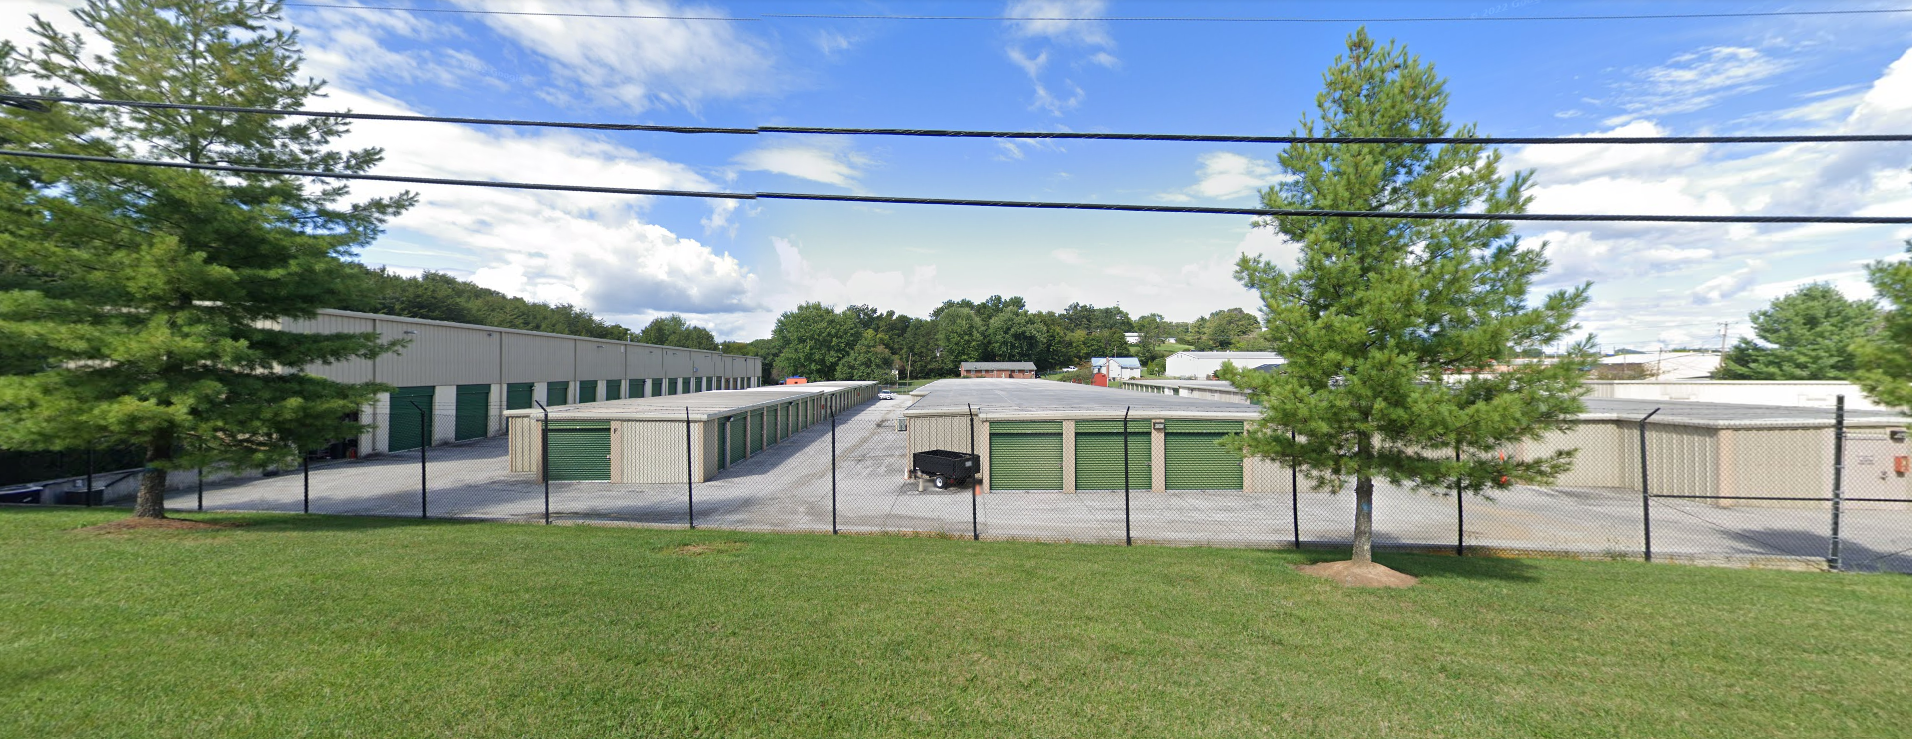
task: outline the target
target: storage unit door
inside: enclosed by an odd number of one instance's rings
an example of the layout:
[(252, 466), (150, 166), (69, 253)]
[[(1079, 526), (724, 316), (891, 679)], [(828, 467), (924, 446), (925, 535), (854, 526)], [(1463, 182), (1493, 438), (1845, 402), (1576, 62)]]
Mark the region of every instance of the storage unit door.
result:
[(1187, 421), (1167, 420), (1165, 426), (1165, 483), (1168, 490), (1241, 490), (1243, 486), (1242, 457), (1218, 443), (1230, 433), (1241, 434), (1244, 425), (1238, 421)]
[(578, 391), (578, 403), (591, 403), (597, 401), (597, 381), (580, 381)]
[(549, 479), (556, 481), (608, 481), (610, 477), (611, 438), (609, 421), (552, 421), (549, 433)]
[(993, 491), (1020, 490), (1060, 491), (1063, 482), (1061, 421), (1043, 422), (998, 422), (990, 424), (989, 451), (989, 488)]
[(548, 382), (547, 387), (547, 397), (545, 402), (546, 406), (568, 405), (569, 387), (569, 382)]
[(533, 408), (534, 404), (535, 383), (513, 383), (506, 386), (506, 410)]
[(753, 455), (759, 453), (764, 445), (764, 410), (756, 410), (749, 413), (748, 433), (749, 439), (748, 452)]
[(485, 384), (458, 385), (456, 400), (454, 438), (460, 440), (483, 438), (487, 436), (488, 427), (489, 385)]
[(603, 382), (605, 390), (605, 400), (610, 401), (619, 400), (622, 396), (621, 392), (623, 383), (617, 380), (607, 380)]
[(738, 462), (745, 458), (748, 441), (748, 415), (741, 414), (730, 417), (729, 429), (730, 441), (728, 449), (731, 463)]
[(718, 429), (717, 468), (721, 470), (727, 468), (730, 456), (728, 451), (730, 436), (728, 429), (729, 419), (725, 418), (718, 421)]
[(421, 448), (431, 436), (434, 388), (430, 386), (397, 388), (391, 395), (389, 420), (388, 450), (397, 451)]
[[(1124, 462), (1122, 421), (1077, 421), (1076, 425), (1075, 448), (1076, 489), (1081, 490), (1121, 490), (1125, 488), (1121, 470)], [(1151, 486), (1151, 436), (1149, 420), (1131, 420), (1126, 440), (1128, 444), (1128, 490), (1149, 490)]]

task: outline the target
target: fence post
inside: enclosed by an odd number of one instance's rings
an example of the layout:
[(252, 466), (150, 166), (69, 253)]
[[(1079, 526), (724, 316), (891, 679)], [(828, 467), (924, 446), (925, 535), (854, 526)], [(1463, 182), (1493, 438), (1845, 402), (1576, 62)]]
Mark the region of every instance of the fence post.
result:
[(837, 414), (833, 405), (830, 411), (830, 421), (831, 425), (830, 446), (831, 498), (831, 509), (832, 531), (833, 535), (839, 534), (838, 519), (838, 495), (836, 431), (837, 425)]
[(1462, 451), (1458, 442), (1455, 449), (1455, 460), (1457, 464), (1456, 488), (1455, 490), (1457, 519), (1455, 556), (1464, 556), (1464, 486), (1462, 478), (1459, 472), (1459, 467), (1462, 460)]
[(1840, 534), (1843, 502), (1843, 479), (1845, 436), (1845, 409), (1844, 394), (1836, 395), (1834, 435), (1834, 459), (1832, 487), (1830, 540), (1827, 562), (1830, 569), (1838, 572), (1842, 567)]
[(694, 472), (692, 456), (692, 443), (691, 412), (690, 407), (685, 407), (686, 459), (687, 509), (688, 528), (695, 530), (694, 510)]
[[(1293, 536), (1294, 548), (1298, 550), (1301, 548), (1301, 539), (1299, 533), (1298, 506), (1298, 458), (1291, 460), (1291, 521), (1293, 529)], [(1298, 445), (1298, 433), (1295, 429), (1291, 429), (1291, 441)]]
[(543, 519), (545, 525), (550, 525), (550, 481), (548, 468), (549, 464), (549, 416), (548, 407), (534, 399), (534, 403), (541, 411), (543, 415), (543, 421), (540, 428), (541, 436), (540, 458), (539, 462), (541, 481), (543, 489)]
[[(979, 529), (978, 500), (980, 493), (980, 481), (972, 481), (972, 541), (979, 541)], [(976, 451), (975, 412), (972, 406), (966, 403), (969, 420), (970, 454), (975, 455)]]
[(426, 410), (418, 405), (416, 401), (408, 401), (413, 407), (419, 411), (421, 428), (420, 465), (421, 519), (428, 519), (428, 506), (427, 451), (431, 441), (432, 431), (429, 424), (430, 418)]
[(1122, 422), (1122, 443), (1124, 451), (1123, 467), (1124, 493), (1125, 546), (1132, 546), (1132, 535), (1130, 501), (1131, 495), (1129, 433), (1129, 428), (1128, 424), (1131, 407), (1125, 406), (1125, 411)]
[(302, 452), (301, 458), (302, 480), (302, 513), (306, 514), (310, 514), (310, 479), (309, 454)]
[(1639, 433), (1642, 514), (1644, 561), (1652, 562), (1652, 533), (1650, 515), (1650, 494), (1648, 470), (1648, 457), (1646, 433), (1648, 420), (1661, 410), (1658, 406), (1639, 421)]

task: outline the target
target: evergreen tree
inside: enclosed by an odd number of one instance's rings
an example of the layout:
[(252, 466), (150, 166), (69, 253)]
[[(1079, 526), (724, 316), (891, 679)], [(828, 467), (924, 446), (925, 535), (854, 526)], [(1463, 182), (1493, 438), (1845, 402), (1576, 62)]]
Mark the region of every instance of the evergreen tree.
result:
[[(348, 187), (266, 175), (221, 175), (151, 168), (25, 160), (11, 162), (0, 184), (0, 262), (17, 275), (0, 295), (0, 345), (39, 360), (31, 370), (0, 375), (0, 446), (21, 449), (139, 446), (146, 461), (134, 515), (162, 518), (168, 470), (211, 464), (269, 466), (363, 428), (343, 419), (373, 398), (379, 386), (341, 384), (286, 369), (378, 354), (393, 348), (369, 334), (296, 334), (270, 328), (274, 321), (345, 303), (355, 277), (339, 258), (376, 237), (385, 221), (413, 202), (409, 195), (347, 203)], [(302, 108), (324, 83), (301, 79), (298, 35), (284, 28), (278, 3), (204, 0), (92, 0), (73, 15), (106, 45), (94, 50), (36, 17), (37, 47), (16, 61), (51, 94), (276, 108)], [(334, 150), (331, 144), (347, 131), (343, 120), (185, 111), (55, 105), (43, 112), (9, 108), (0, 121), (0, 139), (12, 147), (54, 152), (364, 173), (380, 161), (378, 149)]]
[[(1854, 347), (1856, 371), (1852, 379), (1867, 395), (1885, 405), (1912, 411), (1912, 261), (1880, 261), (1867, 265), (1868, 280), (1887, 308), (1880, 317), (1877, 331), (1857, 340)], [(1907, 252), (1912, 255), (1912, 240), (1907, 240)]]
[(1835, 287), (1825, 283), (1811, 283), (1775, 300), (1768, 308), (1752, 312), (1749, 318), (1759, 342), (1742, 337), (1725, 356), (1716, 378), (1734, 380), (1845, 380), (1856, 372), (1856, 344), (1876, 329), (1880, 311), (1871, 300), (1847, 300)]
[[(1452, 489), (1457, 482), (1472, 490), (1547, 480), (1567, 468), (1570, 452), (1502, 462), (1494, 454), (1515, 442), (1540, 437), (1580, 410), (1580, 368), (1591, 354), (1583, 344), (1564, 363), (1520, 365), (1498, 375), (1457, 377), (1452, 370), (1487, 366), (1521, 348), (1555, 342), (1575, 328), (1572, 315), (1586, 302), (1586, 285), (1529, 301), (1530, 283), (1548, 267), (1542, 248), (1524, 248), (1507, 222), (1279, 217), (1268, 223), (1302, 247), (1297, 267), (1286, 271), (1259, 257), (1243, 257), (1235, 274), (1264, 300), (1268, 342), (1288, 360), (1284, 372), (1264, 374), (1225, 366), (1222, 377), (1249, 391), (1265, 412), (1236, 444), (1248, 454), (1297, 462), (1324, 484), (1353, 477), (1355, 497), (1353, 561), (1370, 568), (1375, 479)], [(1480, 146), (1296, 144), (1286, 148), (1279, 161), (1293, 179), (1263, 191), (1264, 206), (1278, 209), (1516, 213), (1527, 207), (1529, 174), (1500, 175), (1500, 156)], [(1477, 136), (1473, 125), (1451, 128), (1443, 115), (1448, 95), (1434, 70), (1392, 43), (1380, 47), (1361, 29), (1325, 76), (1318, 120), (1302, 119), (1298, 136), (1398, 137)], [(1469, 459), (1455, 462), (1457, 447)]]

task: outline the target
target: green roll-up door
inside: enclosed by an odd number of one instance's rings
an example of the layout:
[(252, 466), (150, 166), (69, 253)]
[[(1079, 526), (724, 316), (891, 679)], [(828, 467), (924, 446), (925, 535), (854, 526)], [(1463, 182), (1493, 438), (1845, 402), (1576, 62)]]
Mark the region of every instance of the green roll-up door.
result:
[(458, 385), (456, 398), (454, 439), (459, 440), (482, 438), (487, 437), (488, 427), (489, 385), (485, 384)]
[(748, 418), (746, 414), (738, 414), (730, 417), (729, 429), (730, 441), (728, 449), (731, 463), (735, 463), (745, 458), (748, 444)]
[(632, 379), (628, 381), (628, 390), (627, 397), (632, 398), (641, 398), (645, 397), (644, 387), (643, 385), (644, 381), (640, 379)]
[(556, 481), (608, 481), (610, 477), (610, 457), (611, 449), (609, 421), (552, 421), (549, 432), (550, 468), (549, 479)]
[(597, 402), (597, 381), (580, 381), (578, 389), (578, 404)]
[[(1081, 490), (1124, 490), (1122, 474), (1124, 438), (1121, 421), (1078, 421), (1075, 425), (1075, 453), (1076, 489)], [(1129, 474), (1128, 490), (1151, 490), (1151, 437), (1150, 422), (1145, 420), (1130, 420), (1127, 438)]]
[(780, 433), (781, 437), (786, 439), (794, 433), (793, 412), (794, 404), (785, 404), (781, 406), (780, 419)]
[(782, 423), (780, 415), (781, 408), (775, 406), (765, 409), (765, 426), (766, 430), (765, 437), (766, 446), (774, 445), (780, 441), (782, 437), (781, 433)]
[(729, 418), (715, 420), (717, 427), (717, 466), (720, 471), (728, 467), (730, 438), (729, 429)]
[(547, 397), (545, 402), (546, 406), (568, 405), (569, 387), (569, 382), (548, 382), (547, 387)]
[(432, 435), (434, 390), (433, 386), (399, 387), (392, 393), (389, 417), (388, 450), (397, 451), (421, 448)]
[(603, 383), (605, 390), (605, 400), (610, 401), (619, 400), (622, 396), (621, 392), (623, 383), (617, 380), (607, 380)]
[(1061, 490), (1063, 479), (1061, 421), (1039, 422), (994, 422), (989, 425), (989, 489), (994, 490)]
[(1164, 454), (1165, 458), (1165, 485), (1168, 490), (1240, 490), (1243, 486), (1242, 458), (1233, 451), (1221, 445), (1220, 441), (1229, 434), (1240, 434), (1244, 428), (1241, 421), (1171, 420), (1165, 422)]
[(506, 386), (506, 410), (512, 410), (530, 408), (534, 407), (535, 391), (535, 383), (513, 383)]
[(748, 452), (753, 455), (761, 451), (764, 445), (764, 411), (760, 409), (749, 412), (748, 432), (749, 436), (748, 443)]
[(677, 382), (677, 378), (669, 378), (666, 382), (665, 386), (666, 390), (665, 395), (673, 395), (678, 394)]

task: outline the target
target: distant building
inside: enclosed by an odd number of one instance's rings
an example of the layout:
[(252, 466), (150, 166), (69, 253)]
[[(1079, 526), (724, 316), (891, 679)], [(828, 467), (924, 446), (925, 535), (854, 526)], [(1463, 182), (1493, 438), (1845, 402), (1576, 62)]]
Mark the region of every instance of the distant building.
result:
[(1132, 379), (1141, 377), (1143, 372), (1143, 366), (1137, 357), (1092, 357), (1090, 361), (1091, 372), (1105, 374), (1109, 379), (1122, 380)]
[(1123, 334), (1127, 343), (1132, 345), (1141, 343), (1141, 334), (1138, 332), (1128, 332)]
[(1203, 380), (1213, 378), (1225, 362), (1232, 362), (1236, 367), (1244, 369), (1284, 364), (1285, 360), (1278, 353), (1268, 352), (1186, 351), (1173, 354), (1166, 359), (1165, 374), (1170, 378)]
[(1653, 353), (1623, 354), (1601, 357), (1599, 363), (1601, 368), (1595, 374), (1603, 379), (1633, 379), (1678, 380), (1708, 379), (1721, 367), (1722, 355), (1714, 352), (1661, 352)]
[(959, 368), (962, 377), (972, 377), (1024, 379), (1036, 379), (1036, 366), (1031, 362), (962, 362)]

